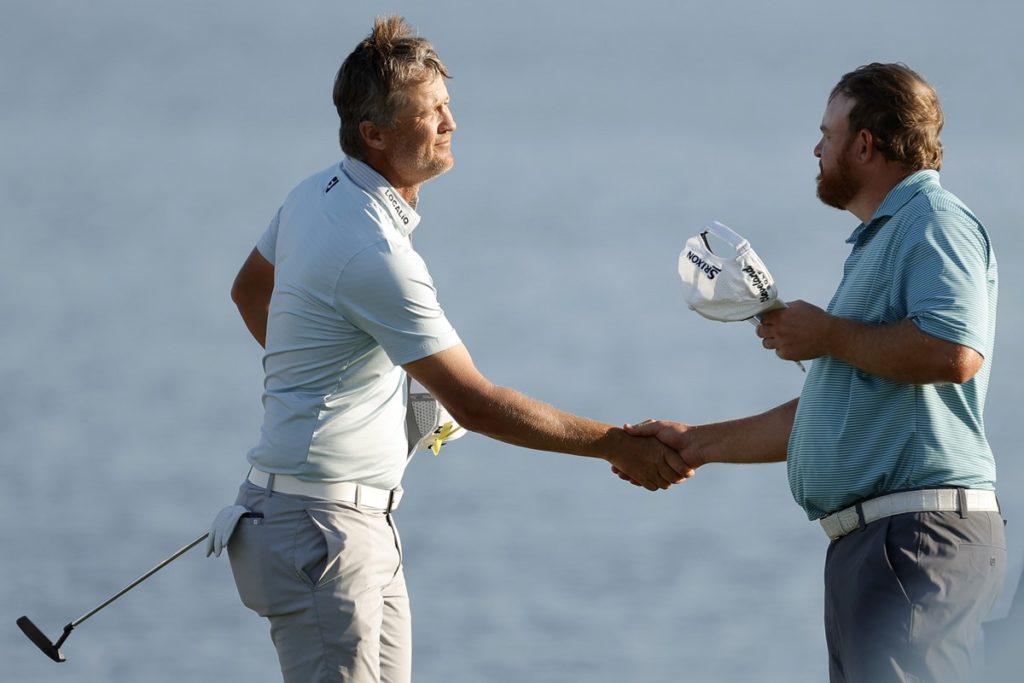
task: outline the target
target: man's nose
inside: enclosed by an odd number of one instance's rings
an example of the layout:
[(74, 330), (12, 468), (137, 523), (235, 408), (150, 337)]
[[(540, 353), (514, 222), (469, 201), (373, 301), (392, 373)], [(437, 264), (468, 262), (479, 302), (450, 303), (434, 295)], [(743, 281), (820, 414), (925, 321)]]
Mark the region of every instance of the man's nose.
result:
[(441, 132), (454, 132), (457, 127), (456, 123), (450, 109), (445, 108), (441, 124)]

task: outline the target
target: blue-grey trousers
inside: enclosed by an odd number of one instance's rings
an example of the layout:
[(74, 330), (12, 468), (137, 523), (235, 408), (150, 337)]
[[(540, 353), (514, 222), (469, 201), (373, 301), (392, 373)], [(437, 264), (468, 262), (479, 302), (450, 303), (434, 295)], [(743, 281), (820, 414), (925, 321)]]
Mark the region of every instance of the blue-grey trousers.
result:
[(825, 623), (831, 683), (948, 682), (963, 683), (974, 680), (981, 667), (981, 625), (1001, 591), (1007, 559), (1003, 520), (998, 512), (967, 512), (963, 518), (958, 512), (927, 512), (902, 514), (880, 519), (831, 543), (825, 565)]
[(345, 504), (274, 492), (244, 482), (236, 503), (264, 516), (241, 519), (227, 547), (233, 574), (242, 603), (270, 621), (270, 629), (285, 683), (409, 683), (411, 676), (411, 619), (398, 533), (390, 514)]

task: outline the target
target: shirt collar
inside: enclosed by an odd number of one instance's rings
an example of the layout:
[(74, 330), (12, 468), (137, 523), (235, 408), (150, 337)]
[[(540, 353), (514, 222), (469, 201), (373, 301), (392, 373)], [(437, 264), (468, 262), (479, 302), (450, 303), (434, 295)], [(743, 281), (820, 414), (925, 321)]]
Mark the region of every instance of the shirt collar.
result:
[(388, 181), (371, 167), (363, 162), (351, 157), (345, 157), (341, 164), (343, 170), (353, 183), (368, 193), (381, 204), (392, 218), (396, 229), (405, 236), (410, 235), (420, 221), (420, 216), (404, 199)]
[(868, 229), (878, 224), (883, 223), (911, 200), (917, 194), (930, 185), (939, 186), (939, 175), (937, 171), (928, 169), (915, 172), (903, 179), (891, 189), (868, 223), (861, 223), (845, 242), (855, 244)]

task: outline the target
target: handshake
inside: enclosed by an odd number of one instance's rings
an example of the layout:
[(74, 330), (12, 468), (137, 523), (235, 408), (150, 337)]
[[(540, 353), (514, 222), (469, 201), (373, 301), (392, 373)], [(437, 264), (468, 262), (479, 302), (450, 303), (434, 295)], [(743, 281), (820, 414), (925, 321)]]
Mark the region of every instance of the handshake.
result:
[(657, 420), (647, 420), (635, 425), (623, 425), (622, 443), (613, 456), (606, 458), (612, 464), (612, 472), (624, 480), (652, 491), (669, 488), (672, 484), (678, 484), (693, 476), (697, 468), (705, 463), (697, 438), (697, 429), (680, 423)]

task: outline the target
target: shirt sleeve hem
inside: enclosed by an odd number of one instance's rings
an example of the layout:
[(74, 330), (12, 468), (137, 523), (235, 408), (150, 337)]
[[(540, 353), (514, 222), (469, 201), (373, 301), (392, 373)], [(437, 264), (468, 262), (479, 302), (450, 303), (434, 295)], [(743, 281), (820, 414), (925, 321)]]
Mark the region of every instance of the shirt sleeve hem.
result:
[(393, 363), (398, 367), (430, 356), (458, 345), (461, 341), (456, 330), (452, 329), (449, 333), (442, 336), (426, 340), (416, 346), (405, 349), (403, 353), (393, 355), (389, 354)]
[(984, 357), (988, 355), (986, 341), (967, 330), (959, 330), (927, 317), (915, 316), (911, 318), (919, 329), (929, 335), (945, 341), (972, 349)]

